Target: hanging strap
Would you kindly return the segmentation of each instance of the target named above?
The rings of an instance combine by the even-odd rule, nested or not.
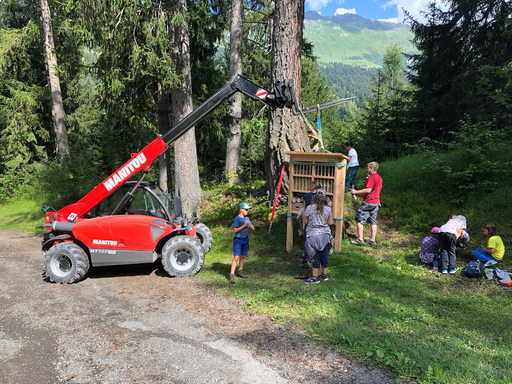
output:
[[[323,150],[327,152],[331,152],[324,148],[323,140],[322,139],[318,134],[317,130],[313,127],[309,121],[305,116],[301,108],[299,111],[308,128],[312,133],[311,136],[315,138],[319,142],[320,146],[320,150]]]

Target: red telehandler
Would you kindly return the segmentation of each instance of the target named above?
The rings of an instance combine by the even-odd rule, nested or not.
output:
[[[161,258],[163,267],[170,276],[192,276],[202,268],[205,254],[211,246],[212,236],[206,225],[200,223],[195,210],[192,219],[181,214],[179,195],[173,199],[152,183],[143,181],[153,161],[166,150],[168,146],[184,134],[222,102],[236,92],[241,92],[253,99],[267,104],[271,110],[285,107],[297,109],[292,81],[277,81],[271,93],[241,76],[237,76],[163,135],[159,136],[139,152],[131,155],[130,159],[80,200],[57,211],[49,211],[49,207],[45,207],[45,231],[42,249],[45,256],[43,265],[44,275],[50,282],[74,284],[84,278],[90,267],[151,263]],[[141,170],[143,174],[138,181],[127,181]]]

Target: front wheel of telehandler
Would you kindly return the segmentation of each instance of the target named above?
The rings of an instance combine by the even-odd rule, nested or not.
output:
[[[73,243],[68,242],[64,242],[52,246],[47,252],[43,264],[43,275],[52,282],[64,284],[69,284],[77,282],[83,279],[87,273],[90,267],[90,263],[86,252],[79,246]]]
[[[193,275],[199,271],[204,263],[205,253],[202,246],[195,238],[188,236],[176,236],[167,241],[162,250],[162,264],[167,273],[171,276],[178,277],[188,277]]]

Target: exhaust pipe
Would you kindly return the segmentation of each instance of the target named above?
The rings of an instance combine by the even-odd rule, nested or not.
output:
[[[73,227],[75,223],[61,222],[54,221],[53,223],[49,224],[44,224],[43,227],[51,227],[52,231],[59,233],[72,233],[72,227]]]

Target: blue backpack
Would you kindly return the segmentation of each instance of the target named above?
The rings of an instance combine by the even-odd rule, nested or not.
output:
[[[475,261],[471,261],[464,271],[465,276],[471,278],[479,278],[483,276],[484,274],[484,265],[481,261],[477,260]]]

